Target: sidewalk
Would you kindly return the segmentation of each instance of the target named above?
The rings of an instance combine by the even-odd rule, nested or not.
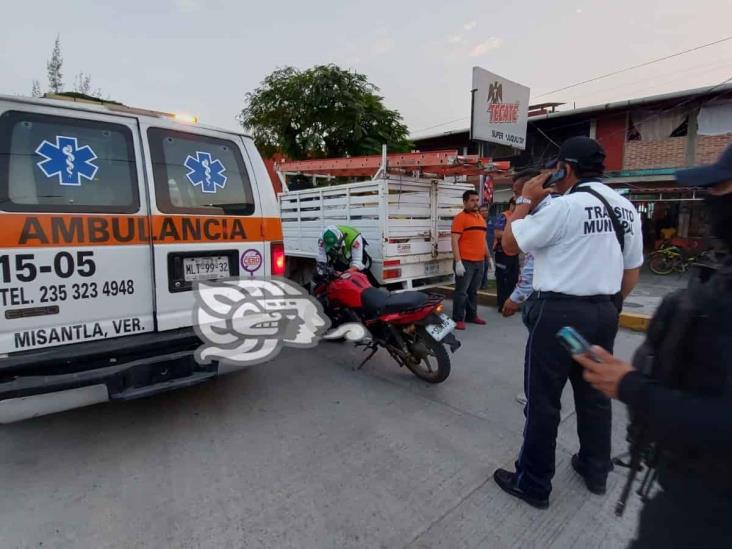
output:
[[[645,268],[641,272],[640,281],[625,301],[620,318],[620,327],[638,331],[645,331],[649,321],[660,304],[664,296],[678,289],[686,287],[688,280],[688,273],[661,276],[653,274]],[[497,297],[495,287],[495,280],[489,280],[489,289],[478,291],[479,303],[482,305],[495,307]],[[437,288],[439,292],[451,297],[455,287],[451,285]]]
[[[644,268],[641,273],[641,277],[638,284],[627,298],[624,304],[624,310],[630,313],[640,314],[652,316],[662,300],[664,296],[678,289],[685,288],[688,282],[688,273],[673,274],[664,276],[656,275]]]

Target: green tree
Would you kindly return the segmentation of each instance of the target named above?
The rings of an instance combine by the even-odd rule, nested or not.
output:
[[[41,90],[39,81],[35,79],[34,79],[32,83],[32,87],[31,96],[34,97],[41,97],[43,94]]]
[[[86,99],[103,99],[101,88],[92,88],[92,80],[91,75],[82,71],[75,75],[73,89],[71,92],[64,92],[63,76],[61,71],[63,64],[61,49],[60,36],[57,35],[52,52],[51,57],[47,62],[48,86],[49,93],[64,95],[71,97]],[[32,82],[32,88],[31,93],[32,97],[42,97],[43,95],[39,81],[35,79]],[[107,101],[112,102],[107,96]]]
[[[51,57],[47,62],[48,85],[50,92],[57,93],[63,91],[62,69],[63,61],[61,52],[60,37],[57,35]]]
[[[290,67],[279,69],[267,76],[258,88],[246,95],[246,105],[239,117],[241,124],[251,132],[259,149],[267,156],[280,152],[293,159],[350,156],[381,153],[382,144],[387,144],[390,151],[401,152],[409,151],[411,147],[408,137],[408,130],[399,113],[384,106],[382,97],[376,93],[380,90],[368,81],[365,75],[345,70],[331,64],[317,66],[303,71]]]
[[[73,91],[86,96],[101,99],[102,97],[102,92],[100,88],[93,89],[90,75],[83,72],[76,74]]]

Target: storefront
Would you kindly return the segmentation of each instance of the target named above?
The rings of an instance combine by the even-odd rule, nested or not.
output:
[[[669,241],[689,249],[705,249],[713,245],[708,226],[706,210],[704,206],[704,192],[699,189],[681,189],[677,187],[634,187],[619,189],[635,206],[641,217],[644,239],[644,248],[648,251],[656,248],[664,242]]]

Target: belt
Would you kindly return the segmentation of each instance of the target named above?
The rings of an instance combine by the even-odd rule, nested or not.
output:
[[[534,299],[575,301],[597,303],[614,301],[615,296],[602,294],[594,295],[581,296],[549,291],[534,291],[531,297]]]

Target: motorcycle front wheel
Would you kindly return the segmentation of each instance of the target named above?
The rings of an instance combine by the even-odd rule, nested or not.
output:
[[[414,375],[423,380],[434,384],[443,382],[449,376],[451,369],[450,358],[444,344],[435,340],[427,333],[423,327],[419,327],[415,335],[413,342],[409,345],[410,349],[410,355],[405,364]]]

